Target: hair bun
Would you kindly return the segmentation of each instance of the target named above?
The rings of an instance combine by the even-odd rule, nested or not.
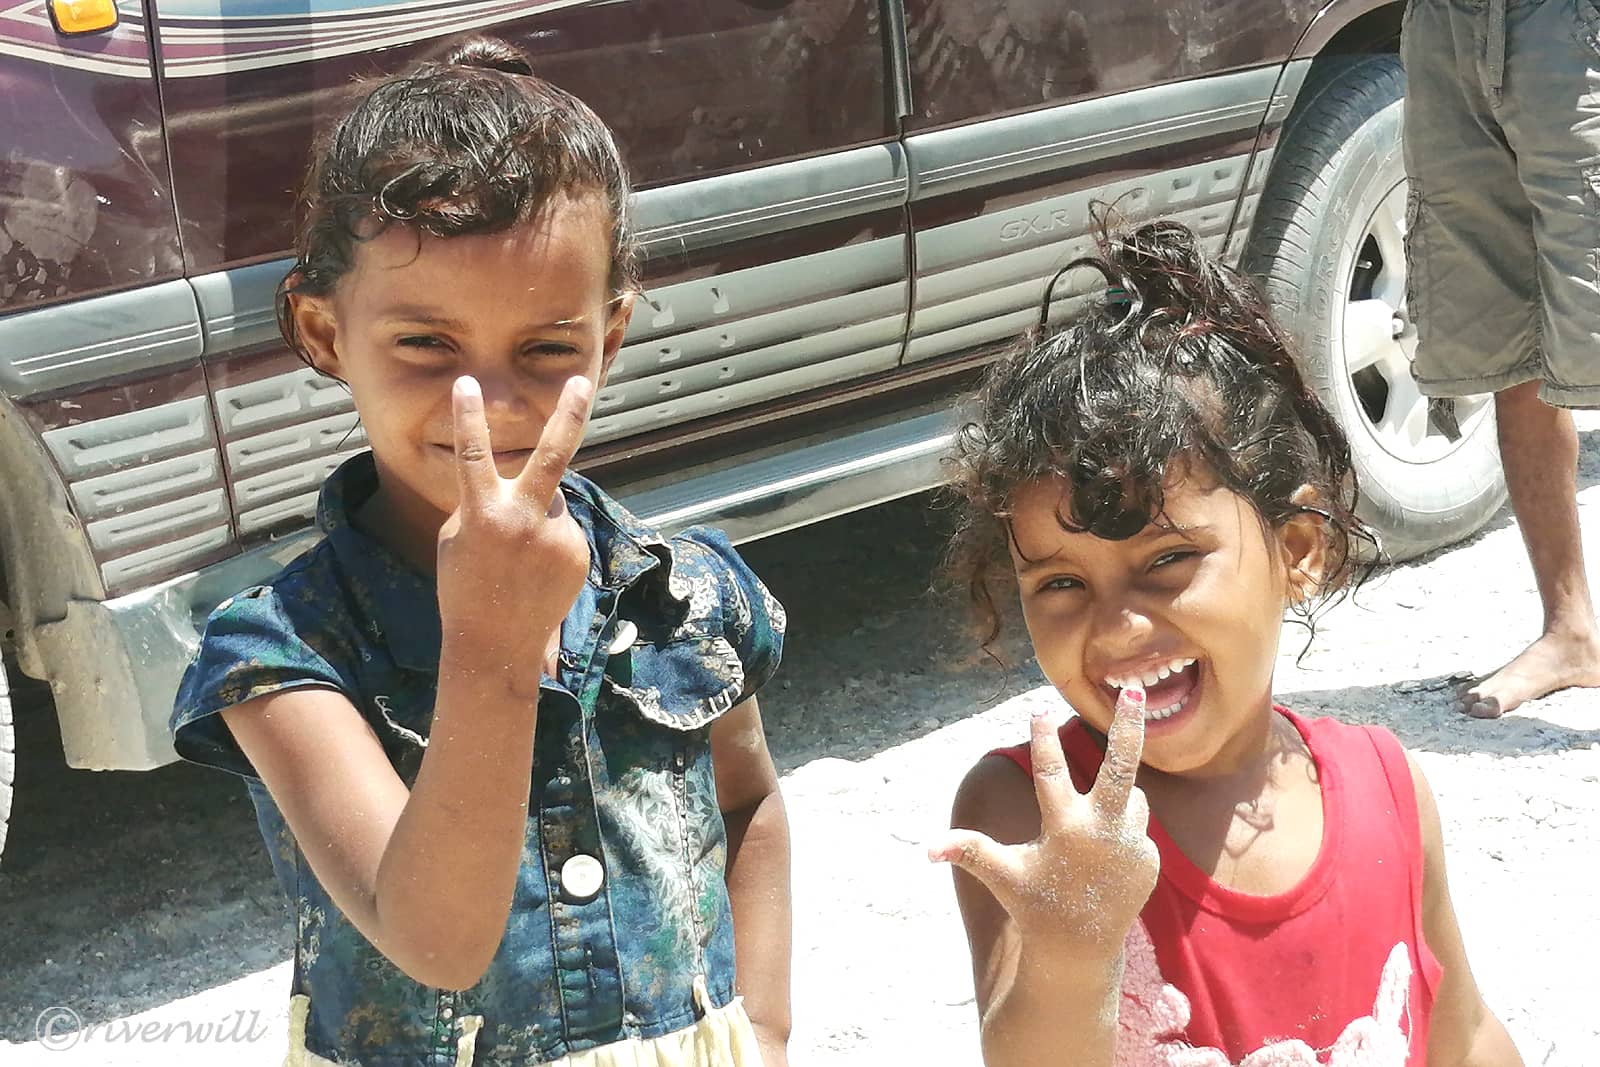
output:
[[[495,70],[514,75],[533,75],[532,63],[523,52],[508,43],[494,38],[478,37],[462,43],[449,54],[446,61],[449,66]]]
[[[1200,319],[1228,318],[1235,309],[1219,266],[1205,254],[1194,231],[1172,220],[1160,220],[1143,224],[1129,232],[1108,235],[1105,241],[1105,257],[1121,282],[1133,290],[1147,314],[1160,310],[1176,317],[1178,324]]]

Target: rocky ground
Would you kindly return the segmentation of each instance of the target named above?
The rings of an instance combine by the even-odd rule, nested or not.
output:
[[[791,638],[782,675],[762,699],[793,822],[796,918],[795,1064],[977,1064],[975,1022],[964,943],[945,871],[927,865],[925,845],[942,831],[955,782],[982,751],[1024,738],[1029,706],[1054,698],[1016,640],[1003,667],[977,653],[959,595],[930,589],[947,518],[919,497],[746,547],[749,559],[790,608]],[[179,765],[143,775],[65,771],[40,692],[20,692],[23,760],[12,836],[0,875],[0,1063],[60,1067],[139,1064],[277,1067],[283,1054],[289,928],[242,792],[221,775]],[[1595,848],[1600,841],[1600,697],[1564,693],[1499,722],[1464,721],[1448,712],[1445,686],[1452,673],[1495,665],[1537,629],[1538,608],[1515,525],[1504,515],[1470,543],[1387,573],[1325,618],[1308,655],[1296,664],[1301,636],[1288,630],[1276,688],[1298,710],[1387,725],[1418,755],[1442,807],[1455,899],[1480,984],[1531,1066],[1588,1067],[1600,1062],[1600,1018],[1593,1009],[1600,927]],[[1600,418],[1585,415],[1580,493],[1591,560],[1600,561]]]

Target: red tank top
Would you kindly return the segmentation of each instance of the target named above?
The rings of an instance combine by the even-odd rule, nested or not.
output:
[[[1414,784],[1399,741],[1380,727],[1353,727],[1325,718],[1309,722],[1280,707],[1305,740],[1319,771],[1324,815],[1323,838],[1318,856],[1300,883],[1284,894],[1267,897],[1240,893],[1215,882],[1184,855],[1153,817],[1149,830],[1162,858],[1158,884],[1127,939],[1117,1067],[1426,1067],[1429,1016],[1441,968],[1425,943],[1422,921],[1423,852]],[[1080,719],[1073,718],[1060,730],[1065,753],[1080,791],[1090,786],[1104,755]],[[1030,749],[1023,745],[995,751],[1031,774]]]

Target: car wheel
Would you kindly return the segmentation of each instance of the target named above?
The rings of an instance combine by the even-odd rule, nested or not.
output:
[[[1505,489],[1498,453],[1491,396],[1433,400],[1422,396],[1410,372],[1418,334],[1408,317],[1405,248],[1408,197],[1401,146],[1404,76],[1398,56],[1381,55],[1320,60],[1285,130],[1257,211],[1242,267],[1259,280],[1279,322],[1300,340],[1303,372],[1346,431],[1362,496],[1359,512],[1377,533],[1388,558],[1406,559],[1458,540],[1480,528],[1504,503]]]
[[[11,809],[16,765],[16,752],[12,709],[4,662],[0,660],[0,857],[4,853],[8,822]]]

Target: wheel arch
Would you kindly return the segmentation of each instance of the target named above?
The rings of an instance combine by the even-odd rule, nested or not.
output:
[[[47,680],[51,672],[36,641],[38,628],[65,618],[70,603],[79,599],[101,600],[106,593],[86,534],[73,509],[71,498],[53,460],[20,408],[8,398],[0,398],[0,476],[8,490],[0,496],[0,622],[4,622],[4,644],[15,649],[23,674]]]
[[[1292,52],[1290,60],[1313,59],[1326,56],[1395,53],[1399,51],[1400,35],[1406,0],[1332,0],[1313,19]]]

